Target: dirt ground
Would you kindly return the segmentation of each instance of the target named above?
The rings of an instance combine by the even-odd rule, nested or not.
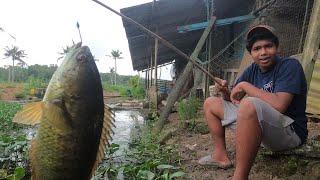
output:
[[[16,98],[15,99],[15,94],[22,91],[23,88],[23,84],[10,85],[4,84],[0,84],[0,100],[15,100]]]
[[[197,160],[201,157],[210,154],[213,150],[212,140],[207,128],[206,124],[203,118],[196,119],[197,124],[193,130],[181,128],[181,123],[179,123],[178,114],[176,113],[172,113],[169,118],[170,122],[166,126],[164,131],[175,131],[170,139],[166,141],[166,144],[174,144],[178,145],[179,156],[182,158],[181,165],[184,171],[188,175],[183,179],[203,180],[216,179],[218,180],[231,179],[235,168],[233,168],[226,170],[204,167],[197,164]],[[256,159],[250,174],[249,179],[269,180],[270,179],[320,179],[320,159],[301,157],[293,155],[284,155],[272,156],[264,155],[260,152],[259,152]],[[230,128],[226,128],[226,135],[227,149],[232,160],[234,161],[235,157],[235,131]],[[309,138],[313,137],[320,134],[320,123],[314,123],[308,122]]]

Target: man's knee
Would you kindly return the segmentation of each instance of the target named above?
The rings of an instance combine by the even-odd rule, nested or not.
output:
[[[240,104],[239,107],[238,113],[238,117],[252,117],[256,116],[256,109],[255,104],[254,102],[259,100],[258,98],[252,97],[249,97],[242,99]]]
[[[224,113],[223,114],[224,109],[223,100],[221,98],[217,97],[210,97],[206,99],[203,106],[205,113],[211,113],[219,117],[220,118],[222,118]]]
[[[218,107],[222,105],[222,99],[218,97],[210,97],[206,99],[203,106],[204,110],[206,110],[210,109],[214,107]]]

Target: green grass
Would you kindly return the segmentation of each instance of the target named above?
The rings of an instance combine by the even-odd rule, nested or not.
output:
[[[126,92],[128,88],[127,86],[121,85],[111,85],[106,82],[103,82],[102,85],[104,90],[108,92],[115,93],[119,93],[119,95],[124,96],[126,96]]]
[[[0,134],[7,132],[13,131],[18,129],[22,126],[20,126],[12,122],[12,120],[14,116],[22,107],[21,105],[16,103],[12,103],[0,102]]]
[[[119,93],[119,95],[126,97],[132,97],[136,99],[143,99],[145,96],[145,92],[143,88],[139,86],[121,85],[111,85],[107,82],[103,82],[102,84],[103,88],[106,92],[113,93]]]
[[[197,112],[200,106],[200,102],[196,97],[192,96],[185,100],[179,102],[178,105],[178,112],[180,120],[185,120],[192,119],[196,118],[197,114]]]
[[[151,130],[151,126],[147,126],[143,129],[143,133],[140,135],[136,135],[132,140],[131,138],[130,149],[119,159],[119,157],[114,157],[116,151],[119,150],[119,145],[113,144],[109,148],[106,156],[108,159],[103,162],[96,173],[95,179],[100,179],[107,175],[109,179],[114,179],[121,174],[124,176],[124,179],[140,179],[169,180],[177,178],[182,177],[185,173],[180,170],[179,166],[180,158],[177,154],[178,154],[175,146],[164,146],[160,145],[156,136],[152,134]]]

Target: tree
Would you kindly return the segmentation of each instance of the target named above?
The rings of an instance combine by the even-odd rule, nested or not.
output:
[[[115,71],[114,70],[114,66],[113,68],[109,68],[110,70],[110,76],[111,74],[110,80],[111,84],[114,84],[112,79],[112,75],[114,75]]]
[[[20,49],[16,46],[12,46],[11,48],[7,46],[4,50],[5,50],[5,55],[4,53],[5,58],[10,58],[10,56],[12,60],[12,64],[11,77],[10,74],[10,69],[9,72],[9,82],[14,82],[14,73],[15,61],[18,61],[23,64],[26,64],[25,61],[24,61],[21,59],[27,56],[27,55],[24,50],[18,50]]]
[[[114,64],[115,62],[114,69],[114,82],[116,86],[117,83],[117,66],[116,61],[119,59],[123,59],[123,57],[121,57],[122,52],[118,50],[112,50],[111,53],[111,57],[114,59]],[[110,57],[110,55],[105,55],[109,57]]]

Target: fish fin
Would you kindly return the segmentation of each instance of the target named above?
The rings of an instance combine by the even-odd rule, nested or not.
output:
[[[59,133],[64,134],[70,133],[72,130],[72,123],[70,118],[68,114],[66,113],[64,108],[60,106],[53,103],[47,103],[46,106],[47,107],[44,113],[45,118],[47,118],[49,123],[57,130],[59,130]]]
[[[18,123],[30,125],[35,125],[39,123],[40,123],[43,114],[44,104],[41,100],[41,102],[37,102],[31,103],[25,105],[22,110],[17,113],[16,114],[13,119],[13,122]]]
[[[110,145],[109,142],[110,140],[111,142],[111,134],[113,134],[114,133],[112,129],[112,127],[116,127],[114,125],[115,120],[114,117],[114,113],[109,106],[105,106],[104,114],[104,118],[102,130],[100,138],[100,141],[99,146],[97,151],[96,160],[93,167],[91,172],[91,176],[93,176],[99,164],[104,159],[106,147]]]

